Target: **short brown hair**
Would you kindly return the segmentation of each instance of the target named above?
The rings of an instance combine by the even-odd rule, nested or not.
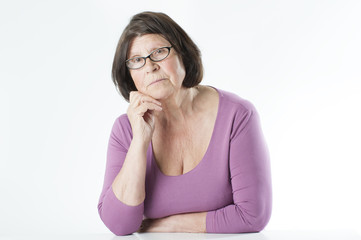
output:
[[[128,102],[130,91],[137,91],[136,87],[132,79],[128,68],[126,67],[125,62],[127,60],[130,44],[134,38],[148,34],[158,34],[165,38],[173,47],[180,57],[185,69],[186,74],[182,84],[185,87],[190,88],[196,86],[202,81],[203,75],[203,68],[200,50],[187,34],[177,23],[164,13],[152,12],[147,11],[134,15],[129,23],[124,30],[119,40],[113,62],[112,71],[112,79],[118,90]]]

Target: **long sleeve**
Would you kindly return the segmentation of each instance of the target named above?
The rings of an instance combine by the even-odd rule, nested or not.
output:
[[[111,186],[115,178],[119,172],[122,166],[129,148],[131,139],[131,132],[127,123],[128,120],[123,115],[114,122],[108,145],[106,168],[105,172],[103,188],[100,197],[98,205],[98,211],[101,219],[110,231],[117,235],[125,235],[130,234],[138,230],[142,222],[144,207],[144,202],[136,206],[130,206],[125,204],[118,200],[113,191]]]
[[[269,220],[271,215],[272,201],[271,176],[269,153],[261,128],[259,115],[253,105],[249,103],[250,108],[246,111],[238,111],[234,118],[233,126],[230,141],[229,164],[233,198],[233,204],[224,207],[207,213],[206,222],[206,228],[208,233],[230,233],[259,232],[265,227]]]

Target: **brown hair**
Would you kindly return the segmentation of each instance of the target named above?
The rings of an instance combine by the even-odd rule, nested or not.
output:
[[[112,79],[116,87],[127,101],[129,101],[129,95],[130,91],[137,91],[136,87],[131,77],[129,70],[125,64],[131,42],[134,38],[148,34],[158,34],[165,38],[172,45],[174,50],[178,53],[185,69],[186,74],[182,84],[184,87],[189,88],[196,86],[202,81],[203,75],[203,68],[200,50],[182,28],[173,20],[167,15],[163,13],[151,12],[147,11],[134,15],[124,30],[119,40],[113,62],[112,71]]]

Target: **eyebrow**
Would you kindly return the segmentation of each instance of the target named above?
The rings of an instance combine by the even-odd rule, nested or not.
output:
[[[139,53],[137,52],[134,54],[128,55],[131,56],[127,59],[131,59],[136,57],[140,57]],[[148,55],[155,50],[159,48],[162,48],[162,46],[158,47],[155,47],[151,48],[151,49],[147,55]]]

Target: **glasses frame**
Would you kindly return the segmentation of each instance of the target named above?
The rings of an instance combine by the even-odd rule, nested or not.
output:
[[[128,69],[132,69],[133,70],[142,68],[146,63],[147,58],[148,58],[152,61],[155,62],[159,62],[163,60],[169,56],[171,48],[173,48],[173,46],[168,46],[170,47],[165,46],[167,47],[161,47],[154,50],[147,56],[145,57],[136,57],[128,59],[125,62],[125,64]],[[163,49],[164,48],[168,49],[168,54],[163,58],[159,60],[153,60],[151,57],[151,55],[155,52],[160,49]],[[127,61],[128,62],[136,58],[140,58],[144,59],[144,64],[141,66],[137,68],[132,68],[127,65]]]

